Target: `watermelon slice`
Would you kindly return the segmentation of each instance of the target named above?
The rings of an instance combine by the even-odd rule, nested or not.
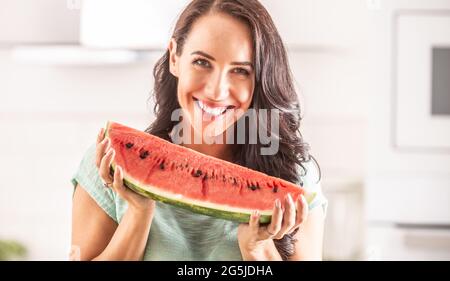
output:
[[[203,154],[182,146],[174,144],[153,135],[113,122],[108,122],[105,135],[110,138],[112,148],[116,151],[115,157],[111,165],[111,174],[117,164],[123,168],[124,184],[129,188],[140,194],[165,203],[188,209],[195,212],[224,219],[242,222],[249,222],[251,213],[255,210],[260,210],[260,223],[270,223],[274,202],[278,197],[283,205],[286,194],[290,193],[294,200],[304,193],[304,189],[287,181],[277,178],[216,158]],[[305,194],[308,204],[316,194]]]

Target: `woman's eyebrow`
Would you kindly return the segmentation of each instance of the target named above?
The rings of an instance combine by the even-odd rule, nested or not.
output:
[[[212,56],[202,51],[195,51],[190,54],[192,55],[200,55],[205,57],[213,61],[215,61],[215,58]],[[253,70],[253,64],[250,62],[246,61],[244,62],[232,62],[229,64],[234,65],[241,65],[250,66]]]

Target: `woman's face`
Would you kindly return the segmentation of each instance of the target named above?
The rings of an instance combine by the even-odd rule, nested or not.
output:
[[[207,137],[214,137],[220,135],[238,119],[249,108],[253,95],[255,80],[253,61],[253,47],[251,34],[249,28],[243,23],[225,14],[212,14],[200,18],[194,23],[186,41],[180,56],[176,55],[176,42],[172,39],[169,45],[170,59],[170,72],[178,78],[178,86],[177,95],[179,103],[195,134],[202,136],[202,141]]]

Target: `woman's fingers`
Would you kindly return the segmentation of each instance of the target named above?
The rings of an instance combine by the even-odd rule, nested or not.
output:
[[[285,198],[284,210],[282,224],[280,229],[278,232],[274,237],[274,239],[280,239],[291,230],[294,226],[296,222],[296,207],[293,200],[291,195],[289,193]]]
[[[110,146],[109,140],[110,139],[106,138],[96,146],[96,164],[98,168],[100,168],[100,164],[102,159],[105,155]]]
[[[255,233],[255,236],[258,232],[259,228],[259,224],[260,214],[257,210],[252,213],[250,218],[249,225],[250,229]]]
[[[289,233],[295,232],[294,231],[298,228],[299,228],[301,224],[305,222],[308,216],[309,210],[308,204],[304,196],[302,194],[296,201],[296,221],[294,226]]]
[[[140,210],[152,210],[155,205],[155,201],[136,193],[128,188],[124,183],[124,174],[123,170],[121,166],[116,165],[114,171],[112,189],[116,193],[129,204],[128,206],[133,208],[137,208]]]
[[[104,138],[104,130],[105,129],[101,128],[97,137],[97,142],[95,143],[99,144]]]
[[[300,226],[300,224],[304,223],[306,220],[308,216],[309,209],[308,204],[305,197],[302,194],[299,199],[297,201],[297,213],[296,226]]]
[[[107,150],[110,146],[110,143],[109,138],[104,138],[104,132],[103,128],[102,128],[97,138],[96,151],[96,165],[98,169],[100,166],[101,161]]]
[[[279,199],[278,198],[275,202],[274,210],[272,216],[271,222],[268,226],[261,229],[263,239],[267,239],[272,238],[280,231],[282,224],[283,212],[281,207],[281,203]]]
[[[106,154],[101,160],[99,170],[99,174],[102,179],[105,183],[112,183],[113,181],[113,179],[110,174],[110,166],[115,154],[115,153],[114,149],[110,148],[109,149]]]
[[[126,191],[124,186],[123,183],[123,172],[121,167],[117,165],[114,171],[114,174],[112,187],[115,192],[121,197],[124,199],[125,199],[126,195]]]
[[[308,215],[308,205],[303,195],[300,196],[295,202],[290,194],[285,197],[284,208],[281,207],[281,203],[279,199],[276,200],[272,216],[271,223],[267,226],[259,226],[260,213],[256,211],[251,215],[249,225],[250,229],[258,236],[257,240],[276,239],[280,239],[284,237],[284,235],[291,233],[297,229],[306,219]]]

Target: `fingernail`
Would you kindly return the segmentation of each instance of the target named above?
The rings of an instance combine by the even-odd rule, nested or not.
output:
[[[277,208],[280,208],[281,206],[280,200],[278,199],[276,199],[275,204]]]
[[[292,197],[290,193],[288,193],[287,198],[288,203],[289,202],[293,202],[293,201]]]
[[[255,218],[259,217],[259,211],[257,210],[255,210],[253,214]]]
[[[301,196],[299,198],[300,202],[301,200],[302,202],[307,204],[308,203],[304,195],[302,193]]]

